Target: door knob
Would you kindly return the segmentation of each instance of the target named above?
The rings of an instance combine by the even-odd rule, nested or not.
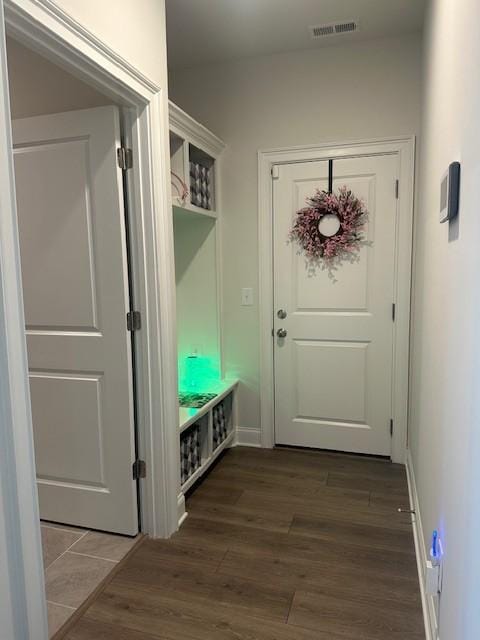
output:
[[[277,330],[277,337],[280,338],[285,338],[287,335],[287,330],[283,328],[281,328]]]
[[[281,309],[279,309],[277,313],[277,317],[280,319],[284,319],[287,317],[287,313],[285,310]]]

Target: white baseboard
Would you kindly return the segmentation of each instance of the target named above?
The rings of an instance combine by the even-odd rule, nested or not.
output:
[[[261,447],[261,430],[257,428],[237,427],[236,432],[236,436],[235,445],[240,446]]]
[[[425,569],[428,558],[425,546],[421,514],[416,485],[413,463],[410,451],[408,451],[406,465],[411,509],[416,512],[412,516],[412,521],[416,556],[419,578],[423,613],[425,626],[426,640],[439,640],[437,616],[436,611],[434,597],[426,593],[425,588]]]

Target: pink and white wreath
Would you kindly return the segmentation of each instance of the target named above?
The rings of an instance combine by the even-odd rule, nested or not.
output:
[[[368,218],[368,213],[363,202],[352,193],[347,187],[343,185],[336,194],[318,190],[313,196],[307,199],[307,206],[298,211],[292,228],[289,234],[289,239],[296,242],[309,261],[314,263],[322,260],[330,265],[336,260],[352,258],[359,250],[364,241],[363,230]],[[325,216],[338,218],[338,230],[332,235],[323,235],[320,229],[322,220]]]

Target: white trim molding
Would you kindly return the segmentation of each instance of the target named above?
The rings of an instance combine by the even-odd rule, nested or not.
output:
[[[417,564],[421,597],[426,636],[426,640],[439,640],[437,615],[434,596],[427,594],[425,587],[425,568],[428,559],[423,528],[419,501],[417,491],[413,463],[410,451],[408,451],[406,467],[410,501],[410,507],[414,514],[412,514],[412,523]]]
[[[195,120],[173,102],[169,100],[170,129],[182,138],[186,138],[196,146],[202,149],[215,158],[219,156],[225,148],[225,143],[203,125]]]
[[[4,23],[3,5],[0,1],[0,73],[2,88],[0,106],[0,359],[1,367],[0,388],[0,636],[14,640],[48,640],[47,615],[44,594],[44,578],[40,534],[40,525],[36,484],[29,387],[27,373],[27,359],[15,192]]]
[[[178,496],[177,498],[178,508],[178,528],[180,528],[183,523],[186,519],[187,517],[185,496],[182,491]]]
[[[74,67],[83,77],[88,82],[104,92],[110,90],[110,94],[116,99],[120,96],[127,100],[135,96],[142,96],[145,103],[149,102],[151,96],[159,92],[161,88],[144,75],[62,9],[52,0],[3,0],[7,33],[43,55],[47,47],[49,59],[71,72]]]
[[[237,427],[236,432],[235,446],[261,447],[262,445],[261,432],[260,428]]]
[[[143,531],[153,537],[169,537],[178,527],[178,496],[180,488],[178,426],[175,290],[168,140],[169,130],[167,88],[157,86],[50,0],[0,0],[0,9],[5,9],[5,23],[1,15],[0,51],[2,94],[0,105],[0,276],[0,361],[3,367],[0,382],[0,510],[0,558],[1,562],[0,591],[2,604],[12,602],[12,608],[0,607],[1,630],[12,640],[44,640],[48,639],[30,406],[16,212],[4,25],[10,35],[111,97],[129,111],[134,165],[129,187],[135,230],[133,251],[137,301],[143,316],[142,331],[138,333],[137,368],[141,390],[138,396],[140,421],[139,448],[147,463],[147,475],[140,487]]]
[[[396,237],[395,291],[396,317],[394,329],[394,349],[392,409],[394,424],[391,455],[392,461],[404,464],[406,459],[407,433],[408,383],[411,270],[413,227],[414,171],[415,137],[403,137],[401,138],[352,141],[258,151],[258,163],[259,255],[260,349],[261,405],[261,442],[263,447],[271,448],[275,445],[274,426],[274,390],[273,346],[271,335],[273,312],[273,242],[272,233],[273,223],[271,170],[274,165],[319,160],[390,154],[397,154],[399,158],[399,192]]]

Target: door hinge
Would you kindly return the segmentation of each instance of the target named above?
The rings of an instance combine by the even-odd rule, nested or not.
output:
[[[394,423],[393,419],[394,418],[390,419],[390,435],[393,436],[393,427]]]
[[[137,331],[141,329],[141,313],[138,311],[131,311],[127,313],[127,329],[132,332]]]
[[[395,186],[395,195],[396,199],[399,199],[399,181],[400,180],[396,179]]]
[[[277,165],[273,165],[271,168],[271,175],[274,180],[279,178],[279,166]]]
[[[132,149],[124,147],[118,147],[117,150],[117,158],[118,166],[124,171],[128,170],[128,169],[132,168],[133,164],[133,156]]]
[[[396,310],[396,304],[394,303],[392,303],[392,321],[395,322]]]
[[[137,480],[141,478],[145,478],[146,476],[146,463],[144,460],[138,459],[136,460],[135,460],[132,466],[132,475],[134,480]]]

